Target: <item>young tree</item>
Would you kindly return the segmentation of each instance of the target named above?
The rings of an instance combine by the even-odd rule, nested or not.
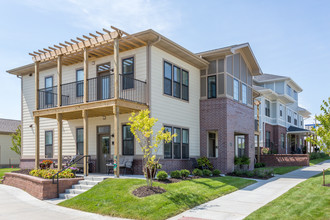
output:
[[[318,138],[308,137],[307,140],[318,146],[320,146],[320,149],[327,154],[330,154],[330,96],[327,101],[323,99],[323,103],[321,106],[321,110],[324,114],[316,115],[315,117],[318,122],[319,120],[319,124],[316,124],[314,129],[313,127],[312,130]]]
[[[157,160],[156,156],[159,145],[163,140],[166,143],[170,142],[177,134],[173,135],[169,132],[164,132],[164,127],[160,128],[162,129],[156,133],[153,131],[153,127],[158,120],[158,119],[154,118],[150,118],[149,113],[150,115],[150,110],[141,110],[138,114],[132,113],[132,115],[129,119],[130,123],[127,123],[131,126],[130,130],[135,137],[141,148],[144,155],[143,160],[143,171],[146,178],[148,187],[152,187],[153,179],[157,171],[161,166],[159,163],[159,157]]]
[[[13,151],[19,155],[21,155],[21,125],[19,125],[15,132],[11,135],[12,139],[12,146],[9,148]]]

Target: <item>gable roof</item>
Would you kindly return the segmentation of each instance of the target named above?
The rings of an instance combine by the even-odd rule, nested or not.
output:
[[[19,125],[21,125],[21,121],[19,120],[5,119],[1,119],[0,117],[0,133],[14,133]]]

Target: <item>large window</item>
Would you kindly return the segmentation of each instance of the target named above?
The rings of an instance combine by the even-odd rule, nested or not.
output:
[[[265,115],[268,117],[270,117],[270,102],[267,100],[265,100]]]
[[[266,131],[266,147],[269,148],[270,148],[270,132],[268,131]]]
[[[235,79],[234,80],[234,88],[233,86],[234,90],[233,92],[234,94],[234,100],[239,101],[239,81]]]
[[[283,150],[285,147],[285,136],[282,132],[281,137],[281,146]]]
[[[76,144],[77,150],[76,148],[77,154],[78,155],[83,155],[84,153],[83,148],[84,150],[84,139],[83,128],[77,128],[76,131]]]
[[[242,84],[242,102],[243,104],[247,104],[247,86],[244,84]]]
[[[294,125],[298,126],[297,125],[298,123],[298,118],[297,113],[294,113]]]
[[[53,131],[45,131],[45,158],[53,158]]]
[[[84,70],[82,69],[78,69],[80,70],[76,70],[76,96],[79,97],[83,96],[84,94]]]
[[[53,76],[50,76],[45,78],[45,104],[48,105],[52,105],[54,104],[54,100],[53,83]]]
[[[213,76],[209,76],[208,79],[208,96],[209,100],[211,98],[216,98],[216,77],[215,75]]]
[[[172,96],[181,99],[189,101],[189,72],[185,70],[166,61],[164,61],[164,94]]]
[[[176,134],[176,137],[174,137],[172,142],[166,143],[164,143],[164,158],[167,159],[188,159],[189,157],[189,130],[187,129],[177,127],[165,126],[164,125],[165,131],[171,132],[169,133],[174,134]]]
[[[288,109],[287,112],[287,119],[288,123],[291,123],[291,116],[292,118],[291,114],[292,114],[291,110]]]
[[[122,154],[125,155],[134,155],[134,136],[131,132],[130,127],[129,125],[123,125],[122,134],[123,139],[122,142],[123,146],[123,150]]]
[[[122,80],[123,85],[123,89],[129,89],[134,88],[134,57],[130,57],[130,58],[123,59],[122,62],[123,82]]]

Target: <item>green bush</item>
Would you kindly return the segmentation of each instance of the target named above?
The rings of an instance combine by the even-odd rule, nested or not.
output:
[[[242,163],[242,158],[238,157],[235,156],[234,160],[234,164],[237,165],[241,165]]]
[[[46,179],[51,179],[53,175],[54,175],[60,170],[56,169],[38,169],[36,170],[31,170],[29,174],[32,176],[39,177]],[[59,178],[74,178],[75,176],[75,174],[69,169],[64,171],[59,174]]]
[[[203,176],[203,171],[199,169],[194,169],[192,173],[194,176],[201,176],[199,177]]]
[[[312,160],[320,158],[325,158],[328,156],[326,154],[322,152],[321,153],[315,152],[313,152],[309,154],[310,161],[311,160]]]
[[[190,171],[185,169],[183,169],[179,172],[181,173],[181,177],[184,178],[188,177],[190,175]]]
[[[246,176],[250,178],[254,176],[254,172],[252,171],[247,171],[246,174]]]
[[[197,160],[198,166],[201,167],[207,167],[211,170],[213,169],[213,165],[212,164],[207,157],[202,157],[198,159]]]
[[[241,164],[245,165],[249,165],[250,163],[250,158],[246,156],[242,156],[241,159]]]
[[[212,171],[213,176],[219,176],[221,172],[220,170],[216,169]]]
[[[168,177],[168,175],[166,171],[160,171],[156,174],[158,175],[156,176],[158,180],[166,180]]]
[[[211,176],[212,172],[212,171],[205,169],[203,171],[203,176]]]
[[[258,168],[265,167],[265,163],[256,163],[255,166],[255,168]]]
[[[171,178],[173,178],[177,179],[181,178],[181,172],[178,170],[174,170],[176,171],[172,171],[170,174]]]

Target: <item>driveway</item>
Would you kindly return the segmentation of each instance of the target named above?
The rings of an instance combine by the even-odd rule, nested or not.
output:
[[[216,219],[218,220],[223,219],[229,220],[243,219],[253,212],[280,196],[296,185],[319,173],[324,169],[330,168],[330,159],[319,164],[309,167],[305,167],[295,171],[282,175],[277,176],[267,180],[258,180],[258,182],[245,188],[198,206],[182,213],[170,219],[188,220]]]
[[[71,209],[55,205],[48,202],[39,200],[30,195],[24,191],[20,189],[2,184],[0,184],[0,220],[8,220],[41,220],[50,219],[73,220],[89,219],[94,220],[94,219],[101,220],[108,220],[121,219],[119,218],[108,217],[104,216]]]

